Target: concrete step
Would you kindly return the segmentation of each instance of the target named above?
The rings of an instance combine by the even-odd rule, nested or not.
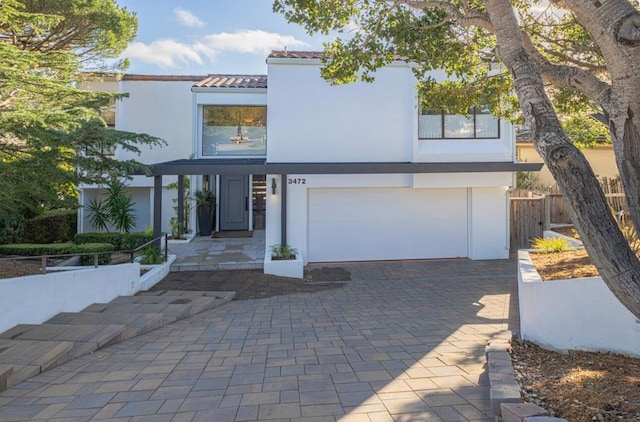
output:
[[[148,313],[144,314],[135,314],[139,316],[132,322],[127,324],[124,334],[124,340],[141,335],[156,329],[161,328],[164,324],[164,316],[160,313]]]
[[[12,383],[12,377],[14,369],[14,366],[9,364],[0,364],[0,391],[3,391],[11,387]]]
[[[0,366],[2,366],[5,379],[0,385],[15,385],[40,373],[54,366],[60,361],[65,361],[69,359],[69,353],[73,347],[73,342],[61,341],[23,340],[0,339]],[[13,374],[8,375],[9,370]],[[11,366],[11,370],[7,369]]]
[[[141,292],[133,297],[119,297],[109,303],[92,304],[79,313],[66,312],[58,314],[42,324],[20,324],[0,334],[0,391],[34,376],[52,367],[112,344],[146,333],[170,323],[216,307],[234,299],[236,292],[168,291]]]
[[[69,353],[69,358],[76,358],[89,353],[106,346],[123,340],[125,330],[126,326],[121,324],[117,325],[98,325],[100,324],[88,325],[50,324],[45,323],[40,325],[32,325],[22,324],[15,327],[0,335],[3,338],[9,338],[17,340],[33,340],[66,341],[73,342],[73,346]]]

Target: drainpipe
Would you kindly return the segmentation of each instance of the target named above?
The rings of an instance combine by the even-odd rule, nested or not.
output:
[[[283,246],[287,245],[287,202],[286,198],[287,194],[287,185],[286,183],[287,177],[286,173],[281,176],[281,242],[280,242]]]
[[[162,204],[162,176],[157,174],[154,178],[154,201],[153,208],[154,212],[153,225],[153,238],[156,239],[160,237],[161,233]],[[160,248],[160,238],[154,244]]]

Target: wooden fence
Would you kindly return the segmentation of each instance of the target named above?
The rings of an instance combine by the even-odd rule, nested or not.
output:
[[[531,244],[536,237],[542,237],[544,228],[545,200],[545,196],[533,196],[531,197],[512,197],[510,205],[510,243],[512,252],[518,249],[530,248]]]
[[[510,216],[511,226],[510,231],[511,247],[512,251],[522,248],[529,248],[534,239],[543,235],[543,230],[548,230],[552,224],[572,224],[567,204],[562,195],[557,191],[557,187],[552,187],[548,192],[539,191],[513,190],[511,194]],[[623,212],[623,216],[628,210],[620,179],[602,178],[601,184],[608,202],[614,212]]]

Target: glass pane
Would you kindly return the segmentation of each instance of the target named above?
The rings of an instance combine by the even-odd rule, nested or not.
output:
[[[440,114],[436,115],[419,115],[418,127],[419,133],[419,138],[423,139],[427,138],[431,139],[436,138],[442,138],[442,118]]]
[[[474,125],[472,116],[456,115],[445,115],[445,138],[474,138]]]
[[[488,110],[484,110],[478,109],[476,113],[476,138],[497,138],[499,135],[499,120],[494,117]]]
[[[266,156],[266,106],[205,106],[203,120],[203,147],[202,152],[203,156]]]

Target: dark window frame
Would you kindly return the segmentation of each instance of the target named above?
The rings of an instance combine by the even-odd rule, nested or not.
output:
[[[420,137],[420,123],[418,120],[418,140],[438,140],[442,139],[453,140],[482,139],[499,139],[501,136],[501,118],[495,118],[497,126],[497,135],[490,137],[481,137],[477,136],[477,111],[478,107],[473,106],[470,115],[473,119],[473,136],[469,137],[449,137],[445,136],[446,131],[445,122],[445,116],[463,116],[456,114],[446,114],[442,108],[440,111],[440,121],[441,137]],[[422,116],[422,109],[419,107],[418,113],[418,117]],[[483,115],[487,113],[479,113]],[[435,113],[430,115],[436,115]],[[494,116],[489,113],[492,117]]]

